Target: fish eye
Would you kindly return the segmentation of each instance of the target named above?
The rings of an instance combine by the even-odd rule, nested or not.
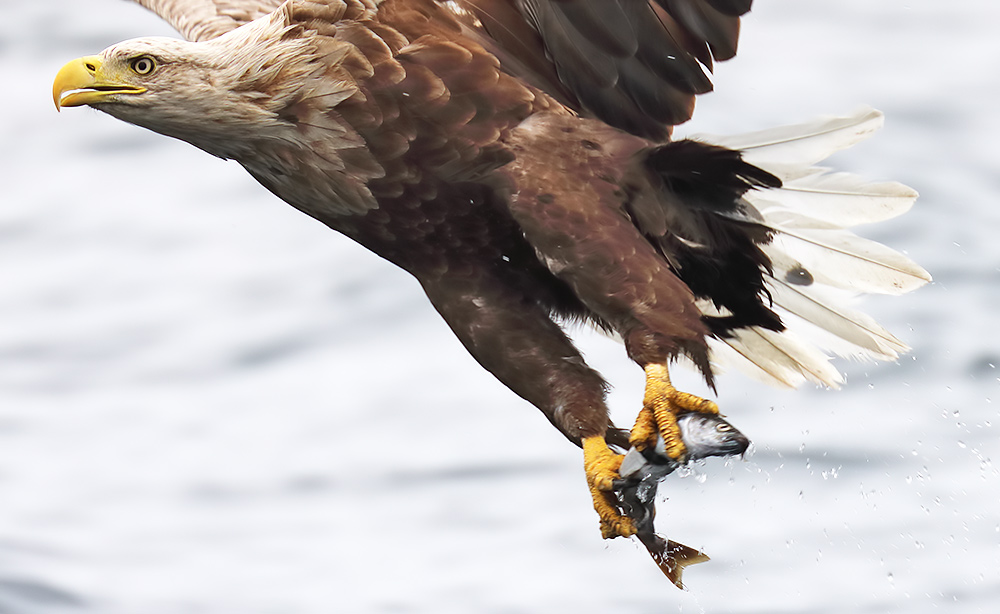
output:
[[[130,68],[136,73],[140,75],[148,75],[155,69],[156,65],[153,59],[148,56],[140,56],[130,60],[129,63]]]

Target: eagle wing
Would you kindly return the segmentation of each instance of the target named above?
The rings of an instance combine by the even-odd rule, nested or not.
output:
[[[665,140],[671,126],[687,121],[692,115],[695,96],[713,89],[708,74],[715,60],[727,60],[736,54],[741,16],[750,10],[751,0],[459,0],[449,3],[467,11],[466,24],[483,34],[480,41],[507,65],[520,68],[520,76],[576,110],[625,131],[654,140]]]
[[[282,4],[285,0],[132,0],[158,15],[190,41],[202,41],[211,39],[271,12]]]
[[[753,0],[415,0],[410,4],[435,3],[447,8],[463,26],[465,32],[501,60],[503,68],[579,112],[636,135],[655,140],[668,138],[671,126],[687,121],[692,116],[695,96],[713,89],[708,74],[715,60],[727,60],[736,54],[741,15],[749,11]],[[189,40],[199,41],[213,38],[277,9],[283,0],[133,0],[161,16]]]

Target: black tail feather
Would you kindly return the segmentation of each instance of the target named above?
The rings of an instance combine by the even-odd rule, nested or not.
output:
[[[781,180],[768,172],[744,161],[738,151],[690,140],[682,140],[653,148],[645,152],[645,166],[652,176],[656,198],[635,198],[630,201],[628,210],[638,226],[674,267],[679,276],[698,298],[710,300],[725,315],[704,317],[705,321],[714,336],[727,337],[733,329],[755,326],[777,331],[785,329],[780,319],[771,309],[769,296],[764,285],[764,277],[771,272],[771,262],[759,246],[771,240],[771,231],[755,221],[760,219],[759,213],[742,198],[751,189],[782,187]]]

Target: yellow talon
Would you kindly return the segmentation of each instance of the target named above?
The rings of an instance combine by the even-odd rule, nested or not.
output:
[[[688,393],[678,391],[672,386],[666,364],[649,364],[644,367],[646,378],[646,385],[643,404],[630,435],[630,443],[640,450],[655,446],[658,438],[662,436],[667,454],[673,459],[681,460],[686,452],[686,448],[681,438],[677,421],[677,414],[687,412],[718,414],[719,410],[715,403]]]
[[[592,496],[595,509],[599,516],[602,535],[606,540],[620,536],[629,537],[635,534],[636,530],[631,519],[621,514],[618,508],[617,499],[613,492],[613,481],[619,477],[618,471],[623,457],[612,452],[602,436],[591,436],[583,439],[584,463],[588,486]]]

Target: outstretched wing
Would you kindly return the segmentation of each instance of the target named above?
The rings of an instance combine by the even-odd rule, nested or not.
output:
[[[499,57],[508,70],[549,93],[566,105],[630,133],[659,141],[668,137],[670,128],[691,118],[695,96],[713,89],[708,74],[715,60],[727,60],[736,54],[741,15],[749,11],[753,0],[453,0],[448,3],[470,31],[479,34],[479,41]]]
[[[671,126],[687,121],[692,115],[695,96],[713,89],[708,74],[715,60],[727,60],[736,54],[741,15],[749,11],[753,0],[382,0],[412,6],[425,15],[432,15],[429,4],[447,8],[471,36],[500,59],[505,70],[550,94],[565,105],[633,134],[659,141],[668,138]],[[190,41],[209,40],[276,9],[284,0],[132,0],[160,15]],[[325,0],[342,4],[344,0]]]
[[[264,15],[272,11],[282,4],[285,0],[132,0],[137,3],[154,12],[176,29],[189,41],[202,41],[211,39]]]

